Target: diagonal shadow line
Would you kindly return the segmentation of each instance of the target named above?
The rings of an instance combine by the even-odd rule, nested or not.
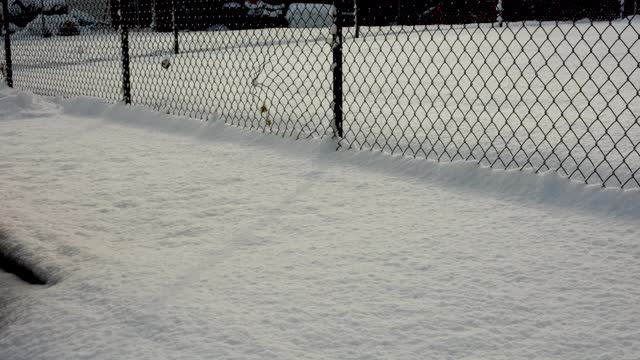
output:
[[[13,274],[25,282],[34,285],[46,285],[46,281],[40,277],[23,262],[10,254],[6,253],[6,247],[2,244],[8,242],[10,238],[8,232],[0,227],[0,270]]]

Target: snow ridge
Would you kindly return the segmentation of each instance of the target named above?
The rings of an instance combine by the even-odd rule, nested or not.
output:
[[[353,166],[359,166],[396,176],[441,184],[480,193],[489,193],[493,196],[507,196],[516,201],[531,201],[542,204],[606,213],[613,216],[640,217],[640,189],[603,188],[599,185],[588,185],[583,182],[569,179],[553,170],[537,173],[529,169],[518,169],[508,170],[488,168],[471,161],[439,162],[433,160],[417,159],[366,150],[359,151],[349,150],[334,151],[337,147],[334,140],[295,140],[270,136],[228,126],[215,120],[215,115],[209,122],[182,117],[162,114],[137,106],[112,105],[98,99],[85,97],[79,97],[72,99],[58,100],[65,114],[82,117],[96,116],[110,122],[192,137],[202,140],[226,141],[275,148],[288,154],[304,156],[321,151],[326,155],[319,161],[341,161]]]
[[[536,203],[604,213],[614,216],[640,217],[640,189],[603,188],[599,185],[587,185],[583,182],[569,179],[553,170],[536,173],[529,169],[502,170],[482,166],[470,161],[440,162],[379,153],[366,150],[358,151],[348,150],[334,151],[339,147],[333,139],[319,140],[294,140],[290,138],[281,138],[229,126],[220,122],[215,114],[206,121],[159,113],[140,106],[126,106],[122,104],[111,104],[101,99],[89,97],[78,97],[69,99],[40,97],[24,91],[0,90],[0,106],[10,109],[6,116],[20,117],[43,116],[49,113],[59,113],[77,117],[99,118],[109,122],[177,135],[189,136],[202,141],[225,141],[277,149],[291,155],[306,156],[310,153],[325,152],[320,161],[341,161],[353,166],[364,167],[392,175],[451,186],[469,191],[508,197],[516,201],[531,201]]]

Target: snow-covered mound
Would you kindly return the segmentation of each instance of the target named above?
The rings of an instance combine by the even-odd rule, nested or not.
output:
[[[331,27],[333,20],[331,15],[334,5],[322,4],[292,3],[289,8],[286,15],[286,19],[289,23],[289,27],[296,28],[310,28]]]
[[[10,119],[34,118],[39,117],[49,116],[57,111],[59,107],[50,101],[42,98],[34,96],[30,93],[12,90],[2,83],[0,85],[0,121]]]

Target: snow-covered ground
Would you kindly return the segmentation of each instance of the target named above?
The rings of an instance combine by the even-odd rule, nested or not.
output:
[[[538,170],[557,169],[575,179],[608,186],[638,187],[640,124],[639,65],[640,53],[640,21],[639,17],[606,22],[561,22],[492,24],[442,26],[362,28],[362,38],[353,39],[353,29],[345,29],[344,70],[345,147],[376,150],[441,160],[473,160],[499,168],[529,167]],[[170,113],[201,118],[219,117],[228,123],[280,134],[300,134],[318,137],[330,133],[333,111],[331,38],[329,28],[294,28],[183,33],[179,34],[181,55],[172,55],[173,35],[133,30],[130,37],[132,102]],[[14,35],[14,80],[17,87],[52,96],[92,95],[116,102],[122,99],[120,35],[114,31],[96,31],[79,36],[44,39]],[[165,58],[172,64],[167,70],[160,66]]]
[[[440,163],[355,151],[336,151],[333,139],[295,141],[229,127],[218,121],[200,122],[84,98],[67,100],[35,97],[27,93],[0,89],[0,225],[11,237],[0,245],[2,251],[22,259],[50,282],[44,287],[25,285],[9,274],[0,274],[0,359],[484,359],[636,359],[640,351],[640,242],[640,190],[602,189],[567,180],[554,173],[537,174],[481,168],[470,162]]]

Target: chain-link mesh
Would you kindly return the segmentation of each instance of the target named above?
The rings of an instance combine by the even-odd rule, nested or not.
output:
[[[328,33],[327,29],[299,29],[278,28],[237,31],[188,32],[179,34],[179,55],[169,54],[162,50],[173,46],[172,34],[136,33],[131,36],[131,46],[134,57],[131,63],[133,103],[142,104],[176,113],[206,118],[210,116],[219,117],[227,123],[249,128],[258,128],[271,132],[287,134],[298,133],[320,136],[324,135],[332,118],[330,108],[331,97],[330,60],[326,55],[329,50],[325,40]]]
[[[142,104],[176,113],[207,118],[211,116],[218,117],[230,124],[277,133],[323,136],[330,127],[331,115],[332,84],[329,77],[331,63],[327,53],[331,52],[328,42],[330,17],[327,4],[317,8],[306,6],[294,6],[255,4],[224,3],[219,11],[228,10],[226,16],[208,21],[208,31],[182,31],[177,34],[142,31],[131,33],[130,44],[133,59],[131,63],[133,103]],[[286,10],[293,26],[297,20],[301,22],[301,27],[273,27],[283,25]],[[158,18],[157,21],[173,22],[172,18]],[[191,24],[188,26],[204,28],[203,25]]]
[[[175,114],[205,118],[220,118],[230,124],[281,134],[300,136],[322,136],[331,131],[332,109],[331,53],[330,28],[333,21],[328,4],[273,4],[261,2],[161,1],[119,1],[98,0],[67,2],[60,0],[8,0],[11,14],[14,83],[16,87],[28,89],[40,94],[68,96],[85,95],[116,101],[123,100],[123,72],[130,88],[130,102]],[[123,46],[127,47],[127,71],[123,70]]]
[[[621,15],[609,21],[563,21],[501,22],[442,25],[403,25],[360,28],[360,38],[348,40],[345,45],[345,144],[354,148],[370,148],[439,160],[472,160],[496,168],[532,168],[538,171],[553,169],[572,178],[609,186],[636,187],[640,184],[640,125],[638,121],[640,113],[640,40],[640,20]],[[501,5],[493,3],[496,17]]]
[[[143,105],[169,113],[222,120],[230,124],[289,136],[341,136],[341,148],[370,149],[444,161],[466,160],[501,169],[555,170],[573,179],[606,186],[628,188],[640,187],[640,19],[636,0],[448,0],[356,1],[319,4],[253,0],[5,0],[9,15],[2,18],[9,32],[14,86],[46,95],[65,96],[85,95]]]
[[[109,21],[110,6],[108,1],[77,1],[75,6],[62,0],[8,0],[13,70],[13,80],[16,87],[28,89],[40,94],[65,97],[82,95],[99,97],[113,101],[120,100],[122,83],[121,76],[121,46],[119,33]]]

